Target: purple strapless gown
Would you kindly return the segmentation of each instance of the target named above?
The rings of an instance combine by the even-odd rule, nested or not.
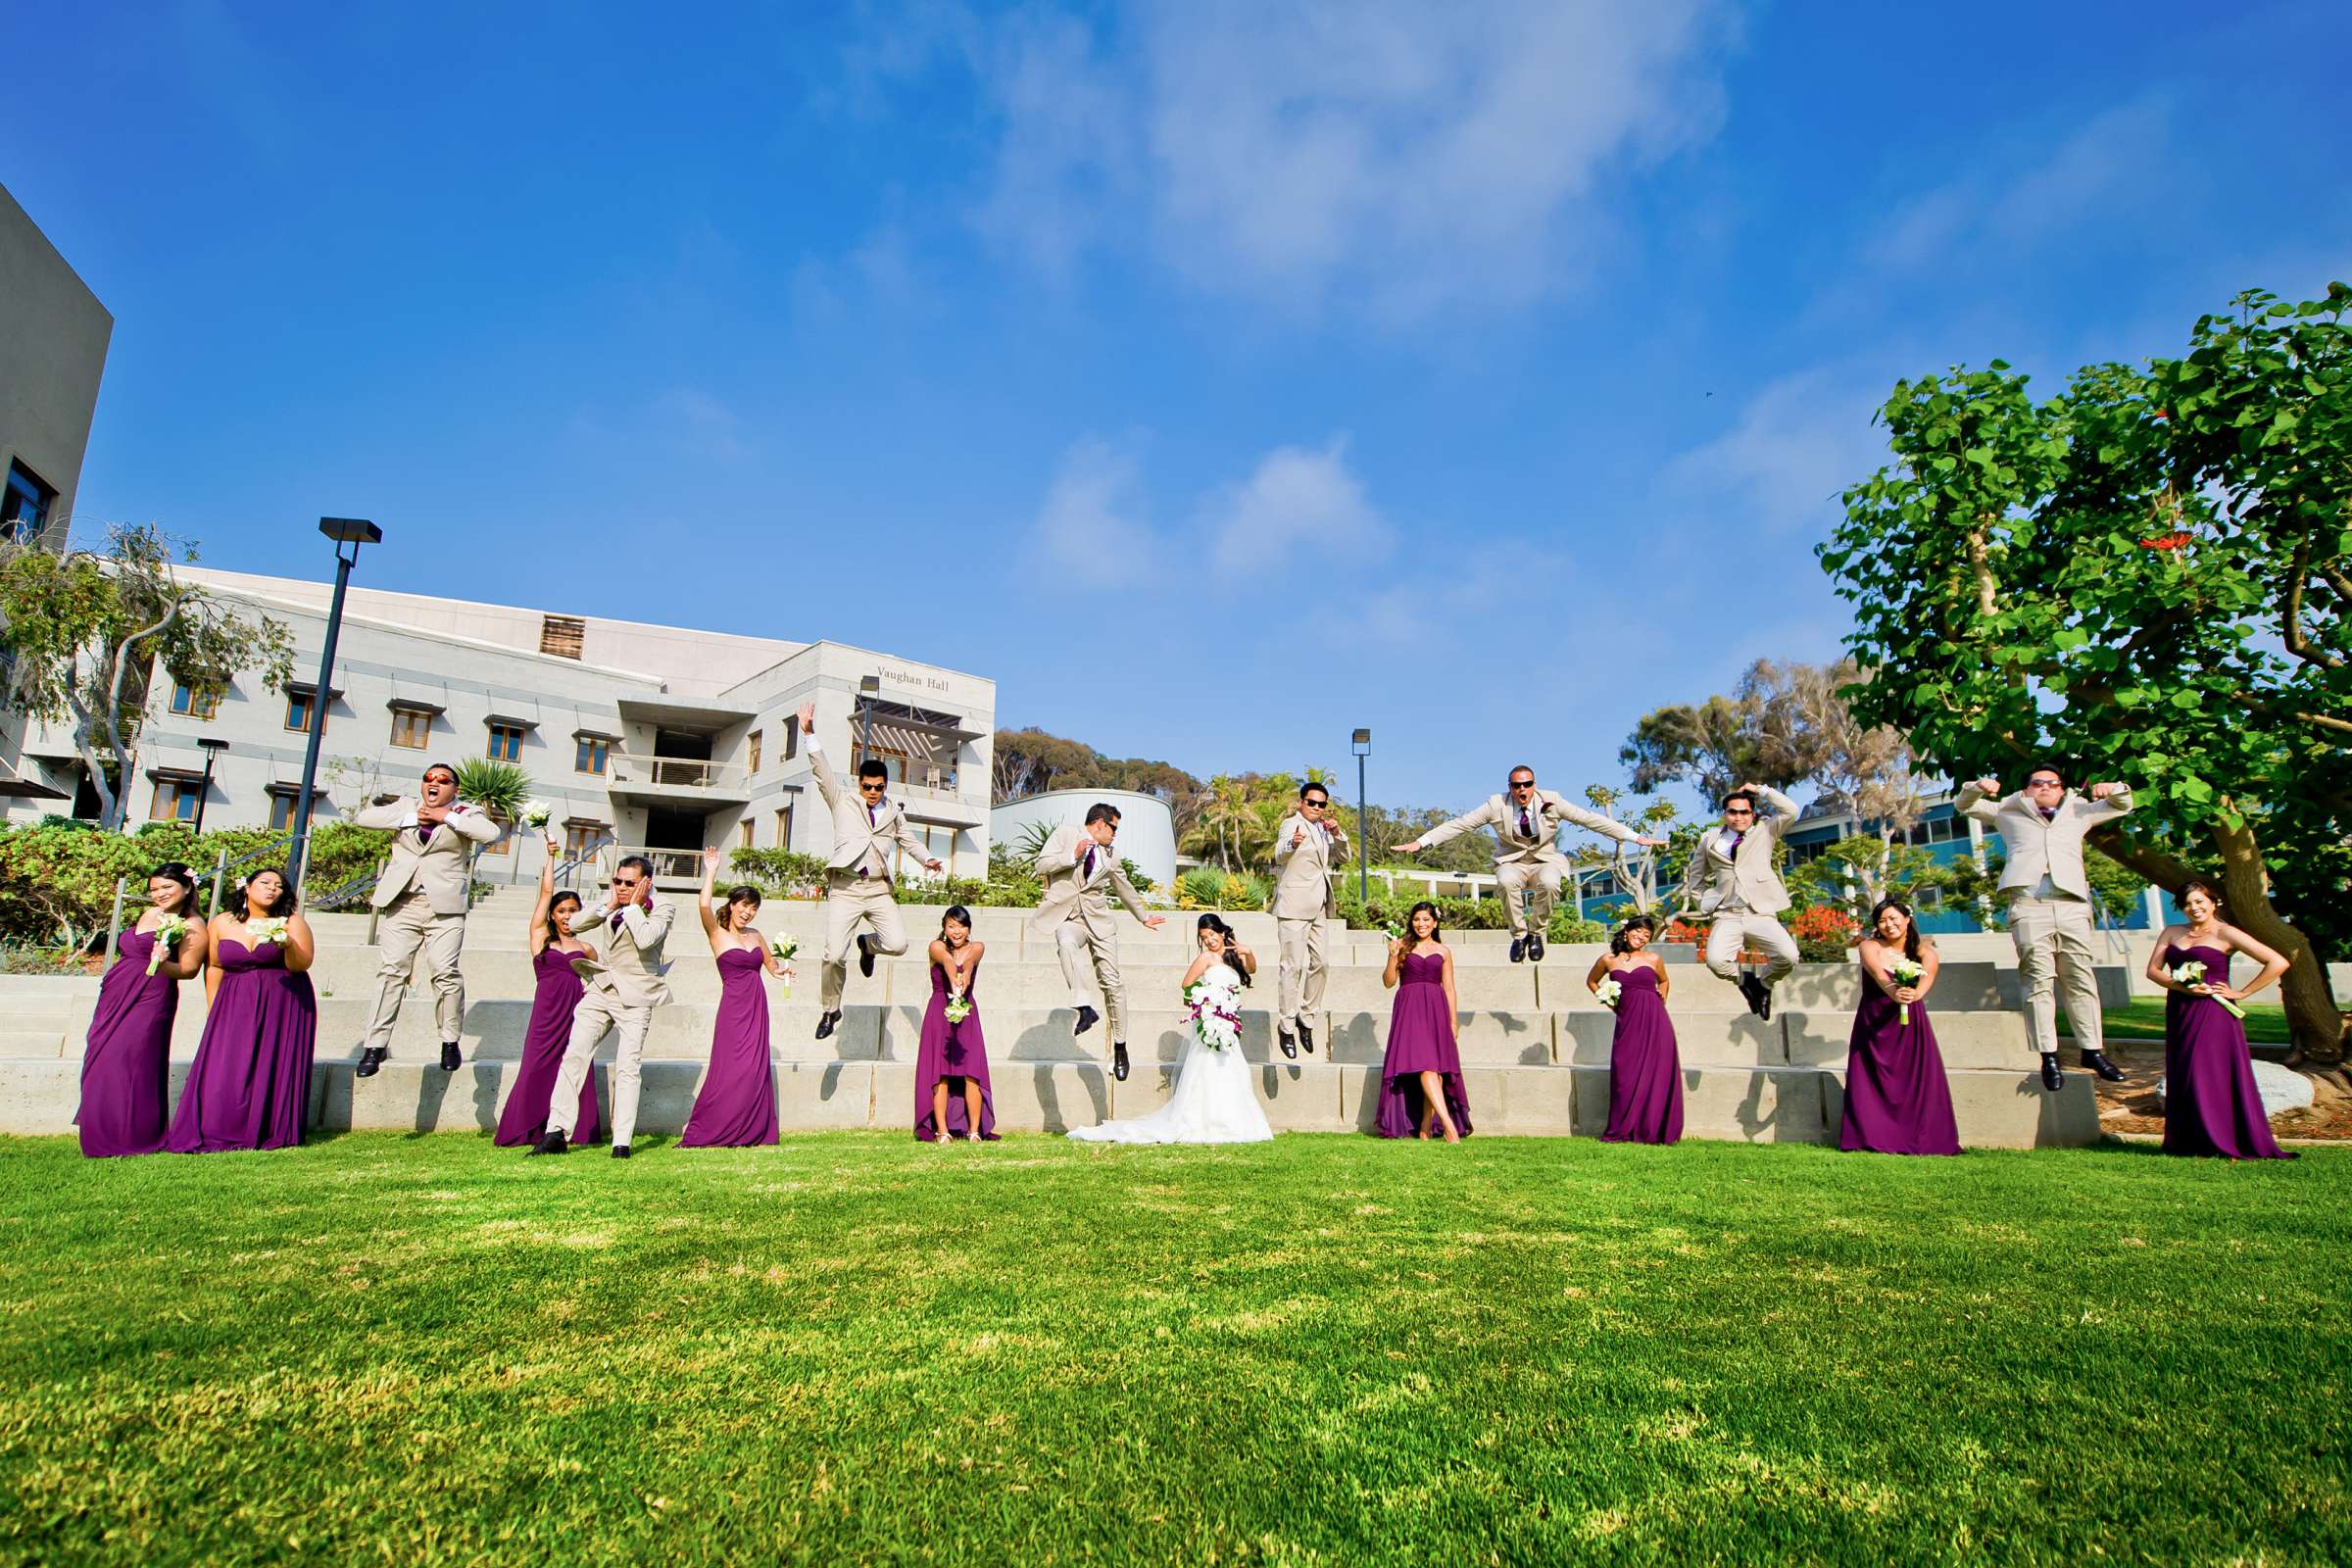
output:
[[[531,1146],[541,1139],[584,983],[570,965],[574,956],[549,944],[533,958],[536,992],[514,1086],[502,1110],[494,1141],[498,1147]],[[595,1141],[599,1120],[594,1071],[582,1083],[577,1123],[568,1141],[581,1146]]]
[[[776,1145],[780,1140],[774,1077],[770,1060],[769,1008],[764,989],[762,955],[758,949],[736,948],[717,956],[721,987],[710,1066],[678,1147],[684,1148]]]
[[[976,970],[974,966],[973,1011],[959,1023],[950,1024],[945,1015],[949,985],[944,967],[931,963],[932,994],[921,1028],[916,1065],[914,1137],[923,1142],[936,1142],[940,1130],[934,1125],[932,1103],[935,1086],[944,1078],[951,1080],[947,1112],[948,1132],[952,1137],[971,1134],[961,1085],[952,1080],[968,1077],[977,1081],[981,1097],[981,1126],[977,1134],[984,1142],[997,1140],[992,1092],[981,1016],[976,1001]]]
[[[1453,1018],[1443,984],[1444,955],[1408,954],[1401,962],[1383,1067],[1376,1125],[1381,1136],[1393,1138],[1416,1137],[1424,1107],[1419,1072],[1442,1072],[1447,1108],[1458,1132],[1465,1137],[1473,1131],[1462,1078]]]
[[[177,1005],[179,981],[167,972],[146,973],[155,939],[153,934],[134,930],[122,933],[117,944],[120,956],[103,978],[87,1040],[76,1121],[83,1154],[93,1157],[150,1153],[163,1149],[168,1115],[170,1046]]]
[[[1909,1004],[1910,1022],[1900,1023],[1900,1006],[1864,973],[1864,996],[1857,1009],[1850,1040],[1839,1147],[1843,1150],[1925,1155],[1957,1155],[1960,1151],[1948,1081],[1924,999]]]
[[[282,951],[272,942],[249,950],[234,938],[217,940],[213,959],[224,972],[209,1010],[200,1043],[166,1143],[167,1150],[180,1153],[279,1148],[299,1145],[306,1119],[317,1028],[317,1003],[309,974],[287,971]]]
[[[1608,971],[1622,986],[1615,1018],[1610,1064],[1610,1110],[1602,1141],[1670,1144],[1678,1142],[1683,1132],[1684,1110],[1677,1039],[1659,988],[1659,975],[1645,965]]]
[[[2213,998],[2168,991],[2166,1012],[2165,1153],[2234,1158],[2294,1158],[2278,1146],[2262,1106],[2242,1022]],[[2212,947],[2173,947],[2166,954],[2167,968],[2192,961],[2202,964],[2209,981],[2227,983],[2230,956]]]

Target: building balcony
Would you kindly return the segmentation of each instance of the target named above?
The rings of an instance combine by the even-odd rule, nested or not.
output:
[[[658,755],[638,756],[615,753],[611,758],[608,789],[613,800],[650,805],[721,807],[747,805],[752,797],[749,770],[742,764]]]
[[[654,884],[661,889],[699,889],[703,875],[703,851],[687,849],[606,845],[596,853],[600,879],[609,879],[620,860],[632,856],[644,858],[652,867]]]

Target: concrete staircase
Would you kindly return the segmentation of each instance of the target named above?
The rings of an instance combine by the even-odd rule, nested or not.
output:
[[[351,1074],[379,962],[363,914],[318,916],[320,1019],[314,1125],[471,1132],[489,1128],[514,1079],[530,1008],[529,889],[501,890],[478,905],[468,923],[466,1065],[454,1075],[440,1071],[429,986],[413,985],[385,1069],[368,1080]],[[1157,934],[1120,914],[1120,955],[1131,1004],[1129,1081],[1111,1080],[1102,1026],[1080,1040],[1052,946],[1026,933],[1027,910],[974,911],[988,953],[977,985],[1001,1128],[1047,1132],[1146,1112],[1164,1100],[1188,1031],[1176,998],[1192,951],[1192,916],[1173,912]],[[1848,1036],[1861,977],[1851,964],[1802,966],[1779,988],[1772,1021],[1754,1019],[1734,989],[1697,965],[1674,965],[1671,1004],[1683,1064],[1689,1136],[1751,1140],[1835,1141]],[[1553,948],[1543,964],[1510,965],[1502,932],[1454,932],[1464,1071],[1479,1132],[1596,1135],[1606,1118],[1611,1019],[1583,985],[1598,947]],[[821,907],[788,903],[763,909],[761,929],[800,937],[799,977],[788,1000],[771,984],[772,1052],[785,1128],[911,1128],[916,1044],[931,986],[921,948],[938,930],[937,909],[908,908],[909,955],[880,962],[871,981],[851,970],[844,1020],[830,1040],[815,1041]],[[1391,1006],[1380,977],[1386,942],[1335,926],[1328,932],[1333,964],[1315,1054],[1286,1060],[1273,1045],[1274,933],[1269,915],[1230,917],[1264,964],[1246,1005],[1243,1047],[1274,1125],[1288,1131],[1352,1131],[1371,1127]],[[2015,1148],[2088,1143],[2099,1135],[2088,1080],[2073,1074],[2063,1095],[2042,1092],[2017,1017],[2014,968],[1954,956],[1943,967],[1934,1010],[1965,1144]],[[69,1131],[96,981],[0,976],[0,1133]],[[659,1135],[683,1127],[709,1054],[719,981],[689,901],[682,900],[671,947],[671,1003],[657,1011],[647,1045],[641,1126]],[[201,982],[186,983],[174,1037],[174,1095],[203,1029]],[[2130,987],[2122,970],[2102,973],[2102,988],[2120,1000]]]

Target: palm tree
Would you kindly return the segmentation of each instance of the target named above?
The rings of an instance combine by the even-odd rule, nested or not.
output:
[[[498,760],[477,757],[455,764],[459,797],[488,813],[497,823],[511,831],[531,792],[531,779],[520,765]],[[514,881],[516,859],[510,850],[510,882]]]

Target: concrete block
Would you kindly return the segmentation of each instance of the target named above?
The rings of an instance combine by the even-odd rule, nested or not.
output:
[[[1544,1012],[1472,1011],[1456,1018],[1457,1047],[1464,1066],[1547,1065],[1553,1060],[1552,1018]],[[1385,1009],[1377,1012],[1332,1013],[1327,1037],[1332,1060],[1377,1066],[1384,1059],[1392,1015]]]
[[[1105,1067],[1096,1063],[1032,1059],[991,1061],[992,1091],[1000,1131],[1059,1132],[1111,1119],[1113,1089],[1128,1090],[1129,1086],[1114,1086]]]
[[[1955,1121],[1963,1148],[2022,1149],[2081,1147],[2097,1142],[2101,1136],[2095,1094],[2089,1077],[2070,1073],[2064,1090],[2054,1095],[2042,1088],[2037,1072],[1947,1068]],[[1841,1123],[1845,1075],[1842,1068],[1823,1073],[1827,1141],[1836,1143]]]
[[[1677,1039],[1678,1057],[1684,1064],[1760,1067],[1785,1065],[1788,1059],[1781,1017],[1766,1021],[1748,1012],[1702,1012],[1669,1008]],[[1603,1010],[1555,1013],[1561,1061],[1577,1064],[1605,1066],[1610,1059],[1615,1026],[1615,1014]]]
[[[1826,1137],[1820,1071],[1808,1068],[1750,1068],[1686,1065],[1683,1069],[1686,1136],[1754,1142],[1822,1142]]]

